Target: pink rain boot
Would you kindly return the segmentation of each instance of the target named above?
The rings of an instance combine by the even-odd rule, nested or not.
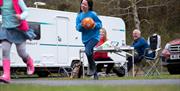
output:
[[[10,83],[11,78],[10,75],[10,60],[8,59],[3,59],[3,71],[4,71],[2,76],[0,78],[0,82],[9,83]]]
[[[27,73],[28,75],[32,75],[34,72],[35,71],[33,63],[33,59],[30,57],[29,56],[26,63],[27,65]]]

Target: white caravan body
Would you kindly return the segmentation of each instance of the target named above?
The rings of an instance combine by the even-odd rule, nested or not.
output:
[[[81,33],[77,31],[76,30],[75,26],[77,13],[61,11],[45,9],[33,8],[29,8],[29,15],[27,19],[27,20],[36,26],[36,29],[39,29],[38,33],[39,33],[38,37],[34,40],[30,41],[28,40],[26,45],[27,49],[26,50],[29,55],[34,59],[34,63],[35,67],[70,67],[71,64],[73,60],[79,60],[79,50],[84,46],[82,43],[81,37]],[[122,41],[126,42],[126,35],[125,37],[126,32],[125,25],[124,21],[121,18],[104,16],[100,16],[98,17],[102,20],[103,26],[107,31],[109,41],[110,40],[119,42],[119,45],[122,45]],[[13,44],[10,56],[11,58],[11,67],[26,67],[21,58],[17,54],[15,45]],[[125,58],[117,56],[117,55],[110,54],[111,57],[116,61],[125,61]],[[85,66],[87,66],[87,60],[85,57]],[[0,62],[0,66],[2,66],[2,62]]]

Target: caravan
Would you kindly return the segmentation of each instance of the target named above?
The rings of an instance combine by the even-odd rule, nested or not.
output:
[[[71,67],[72,63],[75,61],[79,61],[79,50],[84,47],[83,46],[81,39],[81,33],[77,31],[76,30],[75,26],[77,13],[61,11],[45,9],[33,8],[29,8],[29,15],[27,19],[30,25],[30,27],[34,29],[37,36],[34,40],[30,41],[28,39],[27,44],[27,50],[34,60],[36,70],[39,76],[46,76],[49,74],[45,72],[43,71],[57,72],[61,68]],[[108,39],[119,42],[121,46],[122,42],[126,41],[125,30],[125,25],[124,21],[120,18],[104,16],[99,16],[103,23],[103,27],[107,30],[108,35]],[[26,66],[20,58],[16,52],[16,49],[14,45],[12,46],[11,55],[11,67],[21,69],[21,68],[25,68]],[[112,55],[115,60],[117,59],[120,60],[125,60],[125,58],[117,58],[116,56]],[[85,61],[85,65],[87,65],[87,61]],[[2,62],[0,62],[0,66],[2,66]]]

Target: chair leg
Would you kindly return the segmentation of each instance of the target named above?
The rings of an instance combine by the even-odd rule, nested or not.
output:
[[[151,65],[151,68],[150,68],[145,76],[154,75],[156,72],[158,76],[159,74],[160,76],[160,74],[158,70],[157,64],[159,63],[159,58],[158,58],[154,61],[156,62],[150,61],[148,63],[150,67]]]
[[[135,72],[135,76],[137,76],[138,71],[139,73],[139,68],[136,68]]]
[[[144,75],[145,72],[143,68],[144,68],[144,66],[143,62],[141,62],[136,65],[135,76],[140,75]],[[143,73],[142,74],[142,72],[143,72]]]
[[[157,58],[154,64],[154,69],[157,74],[160,75],[159,71],[158,70],[159,62],[159,58]]]
[[[150,61],[147,61],[148,65],[148,68],[149,68],[149,65],[150,67],[150,69],[147,69],[149,70],[147,72],[145,75],[146,76],[148,76],[150,73],[152,69],[152,65]]]

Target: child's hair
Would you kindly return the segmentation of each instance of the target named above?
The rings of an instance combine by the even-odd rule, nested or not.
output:
[[[105,33],[104,34],[105,39],[103,40],[107,41],[107,33],[105,28],[101,28],[100,31],[101,29],[100,33],[101,31]]]
[[[87,10],[92,11],[93,11],[93,0],[86,0],[88,3],[89,9]],[[80,7],[80,12],[82,12],[81,8],[81,4],[83,0],[81,0]]]

